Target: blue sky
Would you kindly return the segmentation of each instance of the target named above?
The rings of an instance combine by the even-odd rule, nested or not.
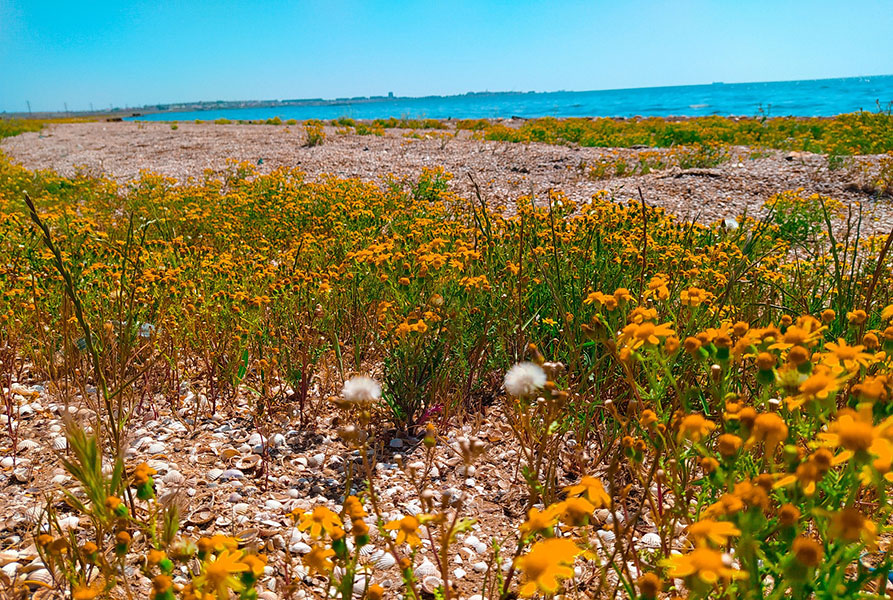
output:
[[[81,109],[198,100],[273,99],[394,94],[409,96],[477,91],[584,90],[708,83],[802,79],[893,73],[893,3],[889,0],[800,0],[546,1],[325,1],[84,1],[0,0],[0,111],[24,111],[29,99],[33,110]]]

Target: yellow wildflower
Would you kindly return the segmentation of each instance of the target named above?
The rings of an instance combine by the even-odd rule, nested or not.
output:
[[[720,579],[727,580],[745,577],[741,571],[728,567],[720,551],[704,547],[700,547],[687,554],[672,556],[662,562],[668,568],[670,577],[686,578],[695,577],[705,583],[712,585],[717,583]]]
[[[227,600],[229,596],[229,588],[239,593],[244,587],[234,575],[248,570],[248,566],[241,562],[242,552],[225,550],[213,560],[208,559],[202,562],[202,572],[200,576],[194,579],[194,583],[197,588],[216,594],[217,600]]]
[[[333,511],[324,506],[315,506],[313,511],[304,513],[301,517],[301,521],[298,527],[299,531],[308,531],[311,536],[316,538],[320,537],[323,531],[330,532],[336,528],[340,528],[343,526],[341,520]]]
[[[550,538],[534,544],[528,553],[516,559],[515,566],[524,574],[526,582],[520,589],[520,595],[525,596],[531,596],[538,590],[546,594],[553,594],[558,591],[561,579],[572,577],[574,572],[571,566],[574,560],[582,551],[574,542],[566,538]]]

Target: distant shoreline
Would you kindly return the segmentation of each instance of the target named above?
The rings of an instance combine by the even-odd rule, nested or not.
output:
[[[881,104],[893,102],[893,75],[874,75],[867,76],[809,80],[737,83],[715,82],[711,84],[612,89],[605,90],[536,92],[504,91],[492,92],[488,91],[449,95],[407,96],[384,95],[331,98],[314,98],[275,100],[227,100],[166,103],[133,107],[113,107],[107,110],[81,111],[0,112],[0,118],[47,118],[80,117],[133,119],[146,116],[153,120],[162,120],[157,115],[171,115],[173,121],[190,120],[195,119],[179,115],[220,111],[286,109],[321,109],[344,108],[353,110],[359,107],[390,104],[399,107],[433,104],[450,105],[474,100],[479,104],[486,101],[501,102],[529,103],[557,101],[567,97],[584,97],[588,96],[610,99],[612,107],[620,98],[652,95],[658,97],[692,96],[699,97],[708,94],[760,91],[770,88],[796,90],[806,88],[824,89],[836,86],[851,88],[853,83],[860,84],[880,81],[880,87],[891,96],[876,98]],[[685,110],[694,111],[711,108],[710,102],[695,101],[681,107]],[[634,115],[608,114],[557,114],[553,116],[629,117]],[[463,115],[456,118],[508,118],[515,115],[503,114],[499,115]],[[705,116],[701,114],[650,114],[645,110],[641,116],[662,116],[666,117]],[[720,106],[718,114],[722,116],[753,116],[752,112],[735,113],[722,111]],[[831,114],[790,114],[784,116],[834,116]],[[531,119],[546,114],[517,115]],[[358,120],[365,120],[365,116],[339,115],[350,116]],[[449,115],[428,117],[448,120]],[[404,115],[387,113],[392,117],[399,117]]]

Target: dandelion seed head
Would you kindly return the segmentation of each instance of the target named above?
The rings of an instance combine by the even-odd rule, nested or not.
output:
[[[375,402],[381,398],[381,387],[375,380],[367,376],[355,376],[344,383],[342,395],[346,402],[354,404],[367,404]]]
[[[526,397],[533,394],[544,386],[547,380],[545,372],[540,366],[530,362],[523,362],[514,365],[506,374],[504,380],[505,389],[511,395],[515,397]]]

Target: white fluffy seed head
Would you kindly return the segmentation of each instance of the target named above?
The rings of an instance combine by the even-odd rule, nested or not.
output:
[[[514,365],[506,374],[504,379],[504,383],[507,393],[515,397],[529,397],[539,390],[543,388],[547,380],[545,372],[539,365],[529,362],[523,362]]]
[[[344,383],[342,395],[346,402],[354,404],[369,404],[378,401],[381,397],[381,386],[373,379],[366,376],[355,376]]]

